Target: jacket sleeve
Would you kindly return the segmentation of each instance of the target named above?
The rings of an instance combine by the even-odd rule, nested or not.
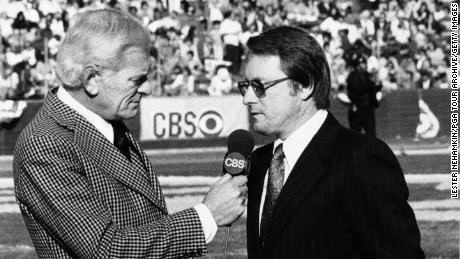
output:
[[[36,229],[41,228],[67,252],[76,257],[82,258],[178,258],[196,256],[206,252],[206,246],[200,220],[195,210],[191,208],[171,215],[167,215],[152,223],[135,227],[121,227],[112,220],[111,213],[106,204],[96,196],[81,164],[85,162],[76,158],[75,148],[70,144],[53,137],[32,137],[25,142],[17,149],[14,164],[14,172],[16,196],[30,233],[33,240],[41,240],[42,245],[47,237]]]
[[[393,259],[402,258],[406,259],[417,258],[426,258],[420,246],[420,232],[418,228],[414,213],[407,201],[409,191],[403,173],[397,160],[389,147],[381,141],[368,138],[366,142],[358,148],[352,156],[352,165],[348,176],[343,203],[343,211],[353,234],[353,238],[362,258],[384,258]]]

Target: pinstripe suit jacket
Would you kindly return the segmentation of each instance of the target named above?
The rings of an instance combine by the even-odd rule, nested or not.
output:
[[[264,179],[272,157],[273,143],[257,149],[252,155],[252,162],[248,184],[248,210],[247,229],[248,255],[250,259],[259,258],[311,258],[315,259],[328,258],[365,258],[376,259],[381,258],[396,259],[425,258],[420,246],[420,233],[412,210],[407,202],[408,190],[402,171],[396,158],[386,144],[379,140],[353,132],[341,126],[332,115],[328,114],[327,119],[295,164],[278,198],[274,211],[266,243],[262,245],[259,240],[259,210]]]
[[[51,92],[33,120],[23,131],[17,141],[14,160],[14,178],[16,198],[38,255],[42,258],[176,258],[198,256],[207,251],[203,232],[199,217],[193,208],[174,214],[168,215],[161,189],[147,157],[130,133],[126,133],[130,141],[131,163],[109,141],[81,116],[64,104]]]

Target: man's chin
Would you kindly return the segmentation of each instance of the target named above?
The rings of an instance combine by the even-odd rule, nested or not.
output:
[[[263,127],[259,127],[256,125],[253,126],[253,127],[256,132],[262,135],[267,136],[271,135],[271,132],[267,129]]]
[[[135,118],[138,113],[138,110],[134,111],[128,112],[127,113],[121,114],[119,116],[121,120],[129,120]]]

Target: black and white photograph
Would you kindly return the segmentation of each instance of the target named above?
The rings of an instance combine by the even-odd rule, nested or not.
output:
[[[0,0],[0,259],[83,258],[366,259],[460,259],[460,212],[458,162],[458,2],[449,0]]]

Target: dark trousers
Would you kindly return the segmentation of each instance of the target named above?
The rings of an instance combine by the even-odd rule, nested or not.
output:
[[[375,110],[373,109],[362,109],[359,108],[355,111],[349,108],[348,116],[349,124],[351,129],[356,131],[360,133],[363,128],[365,133],[365,134],[369,135],[376,136]]]
[[[226,43],[225,48],[224,60],[232,62],[232,63],[229,68],[230,73],[234,74],[235,75],[239,74],[240,66],[241,68],[242,58],[241,59],[242,51],[240,47],[241,46],[236,46],[227,44]]]

